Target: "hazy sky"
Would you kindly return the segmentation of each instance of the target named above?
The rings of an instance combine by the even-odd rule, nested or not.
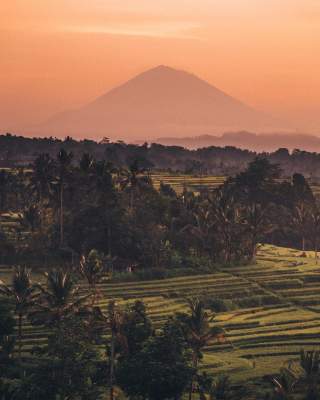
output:
[[[313,128],[319,132],[320,120],[320,0],[48,0],[0,0],[0,132],[41,122],[56,112],[84,104],[138,73],[159,64],[163,64],[193,72],[228,93],[262,110],[292,119],[295,126]]]

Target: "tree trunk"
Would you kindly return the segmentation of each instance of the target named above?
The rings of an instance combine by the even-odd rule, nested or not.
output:
[[[305,238],[303,235],[302,240],[302,250],[304,253],[305,249]]]
[[[60,247],[64,246],[63,245],[64,239],[64,226],[63,209],[63,184],[61,181],[60,194]]]
[[[131,187],[130,196],[130,208],[131,212],[133,212],[134,196],[134,189],[135,188]]]
[[[257,248],[257,239],[255,235],[252,240],[252,249],[251,260],[254,264],[256,262]]]
[[[189,394],[189,400],[192,400],[192,398],[194,387],[194,378],[197,372],[198,360],[197,356],[194,353],[193,358],[193,360],[192,365],[193,363],[194,372],[191,379],[191,382]]]
[[[22,314],[23,313],[19,312],[18,319],[18,355],[20,367],[20,371],[21,370],[22,360]]]
[[[114,364],[115,346],[115,336],[112,328],[111,346],[110,363],[110,400],[113,400],[114,398]]]
[[[42,234],[43,230],[43,201],[42,192],[40,192],[39,197],[40,197],[39,201],[40,207],[40,231]]]
[[[111,229],[110,222],[109,220],[108,230],[107,228],[108,238],[108,254],[111,258],[112,254],[111,238],[112,235],[111,234]]]

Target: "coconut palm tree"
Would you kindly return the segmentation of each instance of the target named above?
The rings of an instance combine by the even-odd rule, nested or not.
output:
[[[57,155],[57,182],[59,189],[60,216],[60,246],[62,247],[64,243],[64,191],[67,180],[70,174],[71,169],[71,165],[73,157],[73,152],[67,152],[62,148]]]
[[[109,374],[110,396],[110,400],[114,399],[115,368],[116,356],[116,345],[118,344],[124,353],[128,349],[128,345],[125,332],[124,333],[125,326],[127,319],[127,314],[119,309],[115,301],[111,300],[108,304],[107,313],[103,313],[100,307],[95,307],[95,316],[98,322],[100,320],[100,325],[102,329],[107,329],[111,334],[110,341],[109,364]]]
[[[11,178],[10,173],[9,173],[5,170],[0,170],[0,211],[5,209],[5,208],[7,204],[7,193],[10,191],[8,190],[11,183]]]
[[[94,249],[89,252],[88,256],[81,255],[80,264],[80,272],[82,276],[87,282],[90,288],[92,296],[92,306],[94,306],[96,300],[98,295],[97,290],[97,285],[103,276],[104,269],[103,256],[96,250]]]
[[[242,221],[242,217],[240,208],[232,195],[222,193],[220,190],[215,196],[211,202],[212,206],[211,209],[212,217],[216,227],[218,237],[222,245],[222,249],[224,261],[228,263],[232,260],[233,250],[233,244],[235,237],[239,235],[239,231]]]
[[[309,351],[304,351],[303,348],[300,352],[300,367],[303,372],[303,380],[307,383],[308,387],[308,391],[314,390],[319,376],[320,370],[320,352],[315,350]]]
[[[19,266],[14,269],[11,285],[7,285],[0,279],[0,293],[10,297],[13,301],[15,305],[15,312],[18,318],[18,352],[20,363],[21,364],[22,343],[23,331],[23,319],[27,314],[31,306],[33,305],[38,294],[35,286],[32,282],[31,277],[31,272],[28,268]]]
[[[94,163],[94,160],[92,155],[88,153],[84,153],[81,158],[79,162],[79,168],[81,172],[86,174],[89,173]]]
[[[209,209],[206,204],[203,204],[198,207],[193,213],[194,220],[194,224],[188,224],[179,231],[182,233],[186,231],[190,232],[193,236],[197,238],[201,246],[201,250],[206,253],[212,252],[213,243],[211,243],[212,237],[211,233],[215,225],[211,214]]]
[[[79,311],[85,304],[87,300],[91,295],[81,296],[79,294],[79,286],[75,285],[73,278],[69,272],[66,272],[61,269],[52,269],[49,273],[45,273],[47,280],[46,286],[38,285],[41,291],[40,300],[37,304],[37,308],[32,315],[34,322],[40,322],[51,326],[55,326],[59,329],[60,324],[63,319]]]
[[[308,226],[310,222],[310,207],[307,203],[303,201],[299,201],[294,207],[292,215],[292,224],[293,226],[301,236],[301,247],[302,251],[305,251],[305,244],[306,238],[308,231]]]
[[[318,249],[319,245],[320,227],[320,209],[318,204],[316,204],[312,209],[310,213],[310,221],[309,230],[310,238],[313,244],[316,264],[318,264]]]
[[[286,368],[283,368],[280,373],[279,377],[275,377],[271,379],[276,400],[291,400],[295,391],[295,387],[297,382],[297,378],[296,377],[291,371]]]
[[[40,154],[35,160],[33,164],[29,187],[31,190],[31,192],[35,194],[39,205],[40,223],[40,227],[42,231],[44,220],[44,210],[45,200],[49,195],[51,190],[51,186],[53,179],[53,161],[48,154]]]
[[[117,172],[116,168],[114,168],[113,164],[104,160],[94,163],[93,173],[94,189],[96,191],[99,204],[105,205],[106,201],[107,196],[113,193],[114,187],[113,178],[113,174]]]
[[[253,262],[256,259],[257,247],[259,241],[259,237],[263,234],[270,233],[275,228],[271,221],[270,216],[271,206],[265,206],[259,203],[254,203],[245,206],[243,223],[245,228],[245,232],[248,233],[250,239],[249,242],[250,257]]]
[[[129,167],[128,169],[120,171],[120,188],[123,190],[128,188],[130,195],[130,201],[129,206],[131,211],[133,210],[134,202],[135,197],[139,189],[143,186],[149,183],[149,178],[145,176],[146,169],[140,167],[138,160],[135,160]]]
[[[23,210],[23,213],[19,214],[19,221],[22,227],[24,227],[31,230],[31,232],[34,232],[37,225],[39,221],[39,216],[41,222],[41,214],[39,209],[38,209],[37,205],[33,204],[31,204]]]
[[[210,317],[209,316],[202,301],[197,298],[188,300],[190,314],[181,314],[179,318],[182,323],[182,328],[187,342],[192,352],[192,365],[196,374],[198,367],[198,363],[202,356],[202,351],[208,344],[214,340],[222,340],[224,337],[224,331],[221,327],[211,326],[214,320],[214,316]],[[194,389],[194,375],[192,379],[189,396],[191,400]]]
[[[113,400],[114,396],[114,377],[115,355],[115,347],[116,339],[118,331],[119,319],[119,315],[116,310],[115,303],[114,301],[110,301],[108,307],[108,316],[109,324],[111,332],[110,355],[110,375],[109,379],[110,385],[110,400]]]

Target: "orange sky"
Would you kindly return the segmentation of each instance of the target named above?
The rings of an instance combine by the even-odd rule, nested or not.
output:
[[[289,118],[297,127],[320,132],[320,53],[320,0],[77,0],[0,0],[0,131],[17,130],[45,120],[54,113],[84,104],[138,73],[159,64],[163,64],[193,72],[228,93],[260,109],[278,116]]]

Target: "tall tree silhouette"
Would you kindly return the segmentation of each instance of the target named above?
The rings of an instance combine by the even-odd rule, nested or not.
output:
[[[209,317],[203,302],[199,298],[195,298],[188,301],[189,309],[189,314],[180,314],[178,317],[182,324],[182,328],[187,342],[192,351],[192,365],[196,373],[198,369],[198,363],[202,356],[202,349],[206,346],[213,340],[221,340],[224,336],[224,332],[222,328],[210,325],[214,321],[214,317]],[[189,399],[191,400],[194,389],[194,376],[191,382],[191,384],[189,395]]]
[[[32,192],[36,195],[37,201],[39,205],[40,223],[41,230],[42,230],[44,221],[44,203],[46,198],[48,198],[50,191],[53,178],[53,161],[48,154],[40,154],[35,160],[32,167],[32,172],[30,182],[30,188]]]
[[[128,169],[121,171],[120,184],[121,189],[128,189],[130,194],[130,203],[129,201],[131,211],[133,210],[135,197],[140,187],[147,183],[148,179],[144,176],[145,169],[140,167],[138,160],[134,160],[132,164],[130,164]]]
[[[72,159],[73,159],[73,155],[71,152],[67,152],[62,148],[57,155],[57,180],[59,188],[60,212],[60,246],[62,247],[64,243],[64,190],[68,180],[70,176]]]
[[[0,170],[0,211],[5,209],[7,201],[7,196],[8,194],[11,181],[10,173],[9,173],[5,170]]]
[[[20,363],[21,365],[22,348],[23,326],[23,319],[26,315],[34,303],[37,294],[35,286],[32,283],[30,270],[25,267],[19,267],[21,266],[15,268],[13,273],[11,285],[7,285],[2,281],[0,279],[0,293],[10,297],[13,301],[15,305],[15,312],[18,318],[18,352]]]

